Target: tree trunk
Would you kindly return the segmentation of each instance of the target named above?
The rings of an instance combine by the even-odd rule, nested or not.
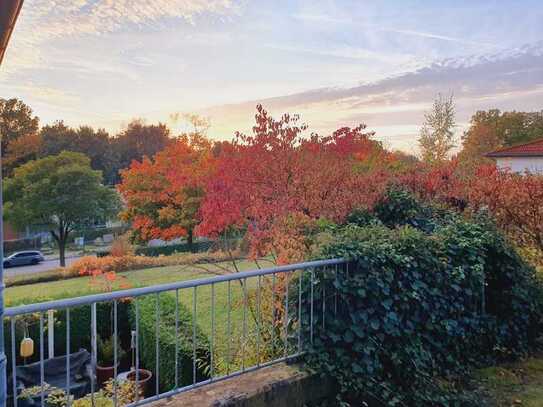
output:
[[[187,232],[187,242],[190,252],[194,252],[193,239],[193,230],[191,227]]]
[[[61,268],[66,266],[65,255],[65,251],[66,239],[60,240],[60,238],[58,242],[59,252],[59,258]]]
[[[59,249],[59,260],[61,268],[66,266],[65,255],[65,250],[69,232],[68,229],[67,231],[63,226],[59,227],[58,234],[54,231],[51,231],[51,234],[56,242]]]

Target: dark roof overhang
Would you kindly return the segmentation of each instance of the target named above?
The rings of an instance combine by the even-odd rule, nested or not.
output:
[[[23,4],[23,0],[2,0],[0,3],[0,64],[2,63],[8,44],[10,38],[15,25],[16,21],[21,9]]]

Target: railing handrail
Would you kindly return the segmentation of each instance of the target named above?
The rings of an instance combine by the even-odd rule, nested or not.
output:
[[[128,289],[104,293],[97,294],[30,304],[6,308],[4,313],[4,317],[13,317],[18,315],[81,306],[99,302],[117,300],[123,298],[133,297],[180,289],[192,288],[205,285],[267,275],[271,274],[288,272],[300,269],[337,265],[346,263],[348,261],[339,257],[334,259],[320,260],[266,268],[228,274],[205,278],[189,280],[137,288]]]

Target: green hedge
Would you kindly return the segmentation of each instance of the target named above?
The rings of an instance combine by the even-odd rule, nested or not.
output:
[[[469,221],[459,216],[412,203],[403,210],[396,200],[407,198],[401,194],[389,194],[373,222],[360,214],[351,219],[359,219],[364,226],[351,224],[340,227],[321,254],[324,258],[343,257],[352,260],[348,272],[343,269],[336,283],[333,273],[318,273],[313,306],[320,311],[322,304],[321,288],[325,287],[328,294],[326,309],[332,309],[330,293],[339,293],[338,314],[327,320],[325,329],[321,329],[320,313],[315,313],[315,344],[308,357],[309,364],[338,380],[343,400],[360,405],[364,400],[370,405],[478,405],[467,395],[446,391],[437,378],[461,373],[473,366],[489,364],[499,359],[522,355],[535,347],[541,332],[541,288],[533,269],[525,263],[492,224],[482,220]],[[310,304],[305,304],[306,329]],[[309,287],[308,281],[303,283],[304,290]],[[310,298],[307,291],[303,298]],[[419,218],[424,212],[427,218]]]
[[[161,293],[159,303],[159,354],[160,392],[171,390],[175,387],[175,346],[176,341],[175,324],[175,297],[169,293]],[[153,295],[138,299],[139,315],[139,326],[140,360],[141,366],[152,371],[155,376],[156,356],[156,315],[157,297]],[[192,315],[183,305],[179,303],[179,327],[178,374],[180,386],[188,385],[193,383],[193,338]],[[208,339],[202,332],[197,326],[196,344],[197,366],[197,381],[207,380],[210,361],[210,348]],[[133,326],[135,319],[135,304],[133,303],[131,309],[130,316]],[[155,384],[154,377],[151,386]]]
[[[119,226],[103,228],[93,229],[89,229],[82,231],[78,231],[74,232],[74,237],[84,237],[86,243],[90,243],[96,239],[106,234],[111,234],[115,236],[121,235],[130,230],[130,226],[124,225],[123,226]]]
[[[170,255],[175,253],[198,252],[204,252],[208,250],[212,247],[213,243],[212,241],[203,241],[201,242],[194,242],[191,248],[187,243],[171,245],[152,247],[141,247],[136,249],[135,254],[154,257],[162,255]]]
[[[187,243],[171,245],[151,247],[145,247],[136,249],[136,254],[154,257],[162,255],[170,255],[176,253],[183,253],[204,251],[208,249],[210,245],[207,241],[203,244],[199,243],[193,243],[192,249]]]

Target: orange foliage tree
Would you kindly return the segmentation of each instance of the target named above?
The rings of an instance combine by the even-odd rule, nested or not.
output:
[[[129,168],[121,172],[122,181],[119,186],[119,190],[125,200],[126,208],[122,215],[124,219],[130,221],[138,239],[145,241],[156,238],[168,240],[186,235],[189,246],[193,243],[194,230],[200,221],[199,210],[204,194],[204,187],[215,166],[211,148],[213,144],[206,138],[197,134],[181,136],[152,158],[144,157],[141,162],[133,161]]]

